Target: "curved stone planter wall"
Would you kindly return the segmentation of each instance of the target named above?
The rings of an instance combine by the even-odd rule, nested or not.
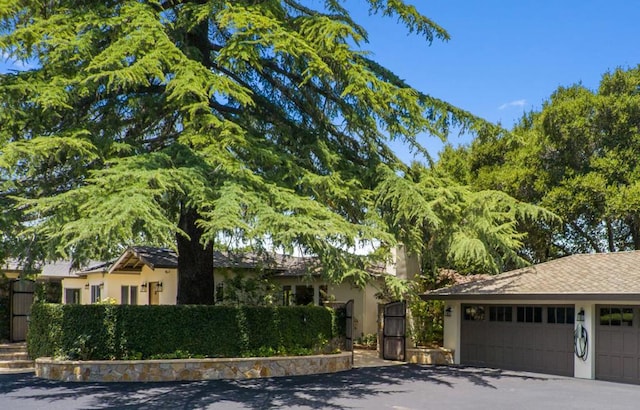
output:
[[[454,364],[453,355],[453,350],[441,348],[431,349],[433,348],[407,348],[405,354],[406,354],[407,362],[411,363],[424,364],[445,365]]]
[[[36,359],[35,370],[37,377],[53,380],[64,381],[107,382],[166,381],[182,381],[228,379],[243,379],[329,373],[350,370],[352,366],[352,352],[344,352],[337,354],[329,355],[253,358],[184,359],[162,360],[134,360],[94,361],[65,361],[42,358]]]

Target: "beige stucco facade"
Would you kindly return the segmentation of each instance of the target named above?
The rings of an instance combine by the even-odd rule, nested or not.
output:
[[[176,304],[177,294],[177,270],[163,268],[153,269],[145,264],[139,272],[89,272],[78,277],[64,278],[62,282],[62,303],[74,303],[73,297],[81,304],[89,304],[99,302],[112,301],[118,304],[130,304],[134,302],[138,305],[158,304],[165,305]],[[313,305],[321,305],[324,298],[324,289],[327,289],[327,300],[334,302],[345,302],[354,299],[354,333],[355,338],[377,333],[377,323],[378,301],[375,295],[380,291],[378,282],[371,283],[361,289],[346,282],[338,285],[330,285],[318,278],[305,278],[293,276],[274,276],[269,279],[277,288],[280,293],[285,287],[290,286],[292,305],[297,291],[307,287],[313,288]],[[215,269],[214,274],[215,285],[225,287],[223,283],[235,274],[231,269]],[[250,270],[242,271],[243,276],[260,274]],[[276,304],[282,304],[283,300],[276,300]],[[127,293],[126,300],[123,300],[123,293]],[[130,293],[134,292],[135,298]]]

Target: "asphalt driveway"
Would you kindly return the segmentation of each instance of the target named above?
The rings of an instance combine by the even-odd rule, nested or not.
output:
[[[468,409],[634,409],[640,402],[640,386],[629,385],[518,372],[464,367],[440,367],[404,364],[392,366],[360,368],[336,374],[240,381],[216,381],[181,383],[64,383],[41,380],[31,375],[0,375],[0,409],[103,409],[261,409],[284,408],[307,409],[392,409],[396,410],[437,408]]]

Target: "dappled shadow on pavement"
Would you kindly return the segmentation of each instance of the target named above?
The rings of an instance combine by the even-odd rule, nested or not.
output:
[[[41,402],[43,406],[74,398],[90,404],[90,408],[151,409],[165,408],[180,409],[204,408],[208,407],[262,409],[286,407],[297,407],[331,409],[349,408],[336,403],[352,399],[373,398],[405,391],[404,383],[409,382],[443,387],[454,390],[457,383],[467,383],[488,388],[496,388],[493,384],[497,379],[512,378],[532,380],[550,380],[553,376],[530,375],[500,370],[465,367],[428,366],[422,365],[399,365],[392,366],[360,368],[345,372],[332,374],[235,381],[228,380],[192,382],[154,383],[66,383],[49,381],[36,378],[32,375],[0,375],[0,397],[7,395],[17,399],[22,397]]]

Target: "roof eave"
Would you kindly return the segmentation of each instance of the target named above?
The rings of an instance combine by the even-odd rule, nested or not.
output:
[[[459,300],[463,301],[484,300],[528,300],[545,301],[568,300],[593,300],[612,301],[623,300],[640,301],[640,293],[546,293],[542,294],[538,293],[522,293],[500,294],[483,294],[475,293],[473,294],[423,294],[419,296],[424,300]]]

